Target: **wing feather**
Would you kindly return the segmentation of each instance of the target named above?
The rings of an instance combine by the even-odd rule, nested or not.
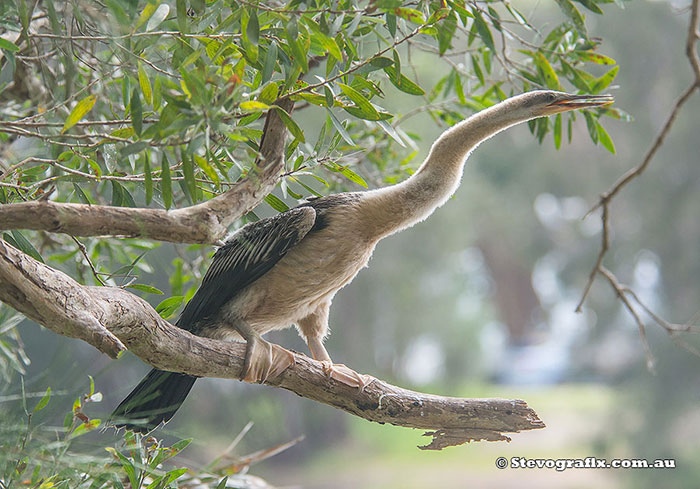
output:
[[[295,208],[270,218],[263,219],[245,226],[232,236],[227,241],[214,255],[212,263],[207,271],[200,287],[185,307],[177,323],[178,327],[197,333],[199,321],[213,316],[230,300],[244,288],[254,282],[266,273],[294,246],[303,239],[313,226],[316,218],[316,212],[311,206]]]

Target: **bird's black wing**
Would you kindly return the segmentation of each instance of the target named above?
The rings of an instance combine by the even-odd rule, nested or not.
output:
[[[301,241],[313,226],[316,218],[316,211],[311,206],[302,206],[290,210],[273,217],[260,220],[245,226],[232,236],[214,255],[212,263],[207,271],[200,287],[185,307],[177,323],[179,327],[195,333],[199,330],[198,323],[215,315],[225,303],[232,299],[238,292],[258,279],[267,272],[294,246]]]

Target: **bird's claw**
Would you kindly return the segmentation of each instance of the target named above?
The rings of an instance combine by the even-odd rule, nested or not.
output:
[[[322,361],[323,371],[329,377],[339,382],[349,386],[358,388],[362,393],[365,388],[375,380],[374,377],[356,372],[343,364],[335,364],[330,361]]]
[[[251,383],[263,383],[278,376],[289,367],[295,364],[295,358],[293,353],[275,344],[270,343],[265,340],[260,338],[247,344],[242,380]]]

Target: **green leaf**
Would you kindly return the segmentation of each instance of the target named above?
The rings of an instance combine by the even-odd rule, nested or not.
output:
[[[142,63],[139,60],[138,67],[138,74],[139,82],[144,98],[148,104],[152,104],[152,89],[150,81],[144,68]]]
[[[112,206],[135,207],[135,203],[131,195],[126,188],[124,188],[121,184],[114,180],[111,180],[112,190],[112,199],[111,204]]]
[[[272,104],[277,99],[278,93],[278,86],[276,82],[270,82],[264,86],[260,93],[258,97],[258,101],[267,104]]]
[[[609,57],[599,53],[589,50],[585,51],[576,51],[575,53],[581,60],[603,65],[612,65],[617,64],[615,60]]]
[[[576,28],[583,36],[587,38],[587,32],[583,15],[580,12],[573,4],[570,0],[556,0],[557,3],[566,16],[570,18],[573,22]]]
[[[438,34],[439,54],[442,55],[449,49],[457,27],[457,21],[455,13],[450,11],[450,15],[443,21],[438,30]]]
[[[446,2],[449,7],[455,11],[456,11],[463,23],[466,27],[469,18],[473,18],[475,16],[467,10],[460,4],[462,2],[456,2],[452,0],[447,0]]]
[[[40,262],[45,263],[41,255],[31,243],[20,231],[16,230],[12,230],[11,235],[7,233],[3,234],[4,239],[21,251],[35,259]]]
[[[187,24],[187,0],[176,0],[177,19],[178,25],[179,30],[183,33],[188,33]]]
[[[535,30],[521,13],[515,8],[512,5],[506,4],[504,5],[514,19],[520,24],[529,30],[533,31]]]
[[[280,199],[273,194],[268,194],[264,199],[265,202],[271,206],[271,207],[279,212],[286,212],[290,208]]]
[[[561,63],[564,70],[565,75],[575,87],[584,92],[587,93],[591,92],[590,85],[588,79],[593,79],[592,75],[591,75],[584,71],[574,68],[569,64],[562,60],[561,59]]]
[[[175,455],[177,454],[186,448],[192,442],[193,438],[190,438],[186,439],[182,439],[175,443],[170,447],[170,451]]]
[[[144,284],[131,284],[127,286],[127,288],[131,288],[144,292],[152,294],[163,295],[164,293],[156,287]]]
[[[605,148],[613,154],[616,153],[614,144],[611,138],[600,122],[596,121],[596,125],[598,134],[599,141]]]
[[[255,9],[251,9],[249,13],[249,17],[248,22],[246,28],[246,33],[248,41],[257,46],[259,42],[259,22],[256,11]]]
[[[425,18],[423,14],[419,11],[411,8],[398,7],[391,10],[393,14],[415,24],[421,24],[425,23]]]
[[[553,135],[554,139],[555,148],[559,150],[561,146],[562,128],[562,119],[561,114],[557,114],[555,118]]]
[[[184,301],[185,297],[183,296],[174,296],[164,300],[157,305],[155,309],[163,319],[167,319],[174,315]]]
[[[132,93],[130,101],[130,109],[131,113],[132,125],[136,134],[140,136],[142,131],[143,118],[143,114],[141,101],[138,89],[135,88]]]
[[[125,157],[132,154],[135,154],[145,149],[149,144],[145,141],[139,141],[128,145],[121,148],[119,152],[122,157]]]
[[[171,176],[170,171],[169,162],[167,158],[164,153],[161,163],[161,192],[165,208],[168,209],[172,206],[172,199]]]
[[[178,68],[182,71],[186,67],[198,60],[206,49],[199,48],[188,55],[182,62]],[[191,76],[192,74],[188,72],[182,73],[185,80],[190,91],[194,89],[198,89],[201,87],[198,85],[190,85],[194,82],[199,81],[199,78]],[[203,88],[203,85],[200,86]]]
[[[363,119],[376,121],[382,119],[374,106],[364,97],[362,93],[349,86],[339,82],[338,85],[346,96],[353,102],[354,102],[359,110],[354,113],[350,111],[351,107],[344,107],[346,111],[347,111],[354,115]]]
[[[0,37],[0,49],[2,49],[10,53],[15,53],[19,51],[19,47],[17,46],[13,43],[5,39]]]
[[[533,59],[538,69],[544,80],[547,87],[554,90],[561,90],[561,86],[555,71],[549,62],[542,53],[538,51],[535,55]]]
[[[44,409],[49,402],[51,395],[51,387],[47,387],[45,394],[33,409],[33,413],[35,413]]]
[[[276,43],[272,42],[269,47],[266,55],[262,73],[261,78],[261,83],[266,83],[271,77],[274,71],[277,62],[277,58],[278,52]]]
[[[87,195],[81,188],[78,184],[74,182],[73,185],[75,193],[78,198],[82,203],[90,205],[93,204],[93,203]]]
[[[398,143],[401,147],[406,147],[406,145],[401,137],[394,127],[389,123],[385,120],[380,120],[382,121],[377,121],[377,125],[387,134]]]
[[[394,36],[395,38],[397,28],[396,17],[395,15],[388,13],[385,15],[386,23],[386,27],[393,39]]]
[[[243,110],[250,111],[259,111],[268,110],[271,106],[260,101],[245,101],[240,103],[239,107]]]
[[[495,47],[492,35],[488,26],[484,19],[479,11],[474,11],[474,20],[476,27],[479,36],[487,47],[493,51],[495,50]]]
[[[584,7],[593,12],[600,15],[604,15],[602,9],[596,5],[595,0],[576,0],[576,1],[584,6]]]
[[[78,122],[92,109],[95,104],[97,99],[97,95],[91,95],[79,101],[70,113],[65,122],[61,133],[64,133]]]
[[[209,179],[218,184],[220,180],[218,175],[214,169],[205,158],[199,155],[195,154],[194,156],[194,160],[198,167],[202,169]]]
[[[367,184],[364,179],[354,172],[348,168],[346,167],[341,169],[340,173],[348,179],[353,182],[367,189]]]
[[[591,85],[591,91],[593,94],[597,94],[609,86],[615,78],[619,70],[619,66],[615,66],[603,75],[595,80]]]
[[[150,155],[146,151],[143,158],[144,165],[145,191],[145,197],[146,205],[150,204],[152,200],[153,190],[153,183],[151,169],[150,159]]]
[[[285,31],[288,43],[291,49],[294,61],[304,73],[309,71],[307,56],[298,41],[299,35],[297,22],[295,17],[293,15],[288,23]]]
[[[597,123],[592,113],[588,111],[583,111],[584,116],[586,121],[587,127],[591,140],[596,144],[598,144],[599,138],[598,132]]]
[[[608,108],[603,109],[602,114],[603,115],[627,122],[632,122],[633,118],[630,114],[618,108],[612,108],[606,107]]]
[[[158,7],[160,2],[151,2],[147,3],[140,15],[134,27],[133,31],[138,30],[155,12]]]
[[[182,468],[178,469],[175,469],[167,472],[167,481],[166,485],[168,485],[186,473],[187,473],[188,469],[186,468]]]
[[[188,154],[182,154],[183,173],[184,177],[185,184],[190,194],[191,200],[196,203],[196,194],[197,190],[195,178],[194,173],[194,168],[193,163]]]
[[[169,5],[163,3],[160,4],[147,22],[146,31],[151,31],[157,28],[167,17],[169,13],[170,9]]]
[[[351,146],[355,146],[354,142],[345,128],[335,115],[330,109],[327,109],[327,112],[330,118],[332,123],[338,132],[345,141]]]
[[[159,110],[161,105],[162,97],[161,93],[162,91],[162,80],[160,76],[156,75],[155,82],[153,86],[152,97],[152,106],[155,111]]]
[[[327,108],[328,107],[333,107],[335,104],[335,98],[334,94],[328,86],[324,86],[324,91],[326,103]]]
[[[301,142],[305,142],[305,137],[303,132],[293,119],[289,116],[285,110],[277,106],[272,106],[276,111],[278,115],[282,120],[285,125],[293,136]]]
[[[105,449],[117,457],[125,473],[126,473],[132,488],[136,488],[139,487],[138,479],[135,468],[131,461],[126,457],[115,449],[111,447],[106,447]]]
[[[337,41],[328,35],[329,30],[325,30],[314,20],[309,17],[304,16],[301,19],[306,26],[312,31],[311,36],[311,41],[322,46],[324,50],[328,52],[335,60],[342,61],[342,53]],[[324,22],[323,17],[321,17],[321,22]]]
[[[397,75],[396,71],[394,67],[387,67],[383,69],[389,76],[390,80],[394,86],[405,93],[413,95],[424,95],[425,91],[418,85],[408,78],[402,74],[397,79]]]
[[[482,85],[485,84],[485,78],[480,66],[479,67],[478,57],[475,55],[471,55],[472,66],[474,71],[477,76],[477,77]]]

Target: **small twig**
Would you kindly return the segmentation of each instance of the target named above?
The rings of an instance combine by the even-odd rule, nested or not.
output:
[[[599,207],[608,202],[625,186],[632,180],[640,176],[646,169],[658,150],[662,146],[667,135],[670,131],[680,110],[694,92],[700,85],[700,80],[696,80],[693,84],[686,89],[677,101],[673,108],[662,129],[655,140],[652,146],[646,154],[641,164],[625,173],[609,190],[602,194],[598,202],[589,212],[589,214],[594,211]]]
[[[603,259],[610,248],[609,223],[609,207],[613,198],[617,196],[622,189],[633,180],[641,176],[663,144],[667,135],[671,130],[680,111],[685,104],[696,91],[700,89],[700,59],[698,55],[696,43],[700,38],[698,30],[700,25],[700,0],[692,0],[686,47],[686,54],[694,75],[693,83],[683,92],[674,105],[661,130],[639,165],[629,170],[607,191],[602,194],[594,207],[588,212],[584,218],[601,207],[602,234],[600,250],[576,309],[579,313],[588,296],[596,276],[598,272],[606,278],[637,324],[644,347],[649,368],[653,370],[653,359],[646,336],[644,324],[627,297],[628,293],[635,301],[653,320],[670,334],[673,340],[677,342],[675,335],[680,332],[700,332],[697,328],[687,325],[683,326],[672,324],[651,311],[630,288],[622,285],[614,274],[602,265]]]
[[[64,127],[64,122],[42,122],[20,121],[0,121],[0,127],[8,126],[11,127]],[[73,125],[77,127],[82,126],[119,125],[132,125],[132,119],[114,119],[116,120],[94,121],[78,121]],[[144,119],[142,123],[155,123],[159,122],[158,119]]]
[[[581,312],[584,303],[591,289],[597,274],[600,271],[603,259],[610,246],[609,231],[609,206],[606,201],[602,206],[602,213],[601,217],[602,225],[602,229],[601,246],[595,264],[590,273],[581,298],[574,312]]]
[[[654,358],[649,345],[646,333],[646,328],[638,313],[625,294],[626,287],[621,284],[613,273],[602,265],[599,269],[599,271],[608,281],[618,297],[632,316],[637,325],[647,361],[647,368],[653,373],[655,370],[654,364],[655,366]]]
[[[102,286],[106,286],[106,285],[99,276],[99,274],[94,266],[87,253],[87,250],[83,243],[79,241],[76,237],[71,235],[72,240],[77,244],[81,253],[87,262],[92,272],[94,277]]]

